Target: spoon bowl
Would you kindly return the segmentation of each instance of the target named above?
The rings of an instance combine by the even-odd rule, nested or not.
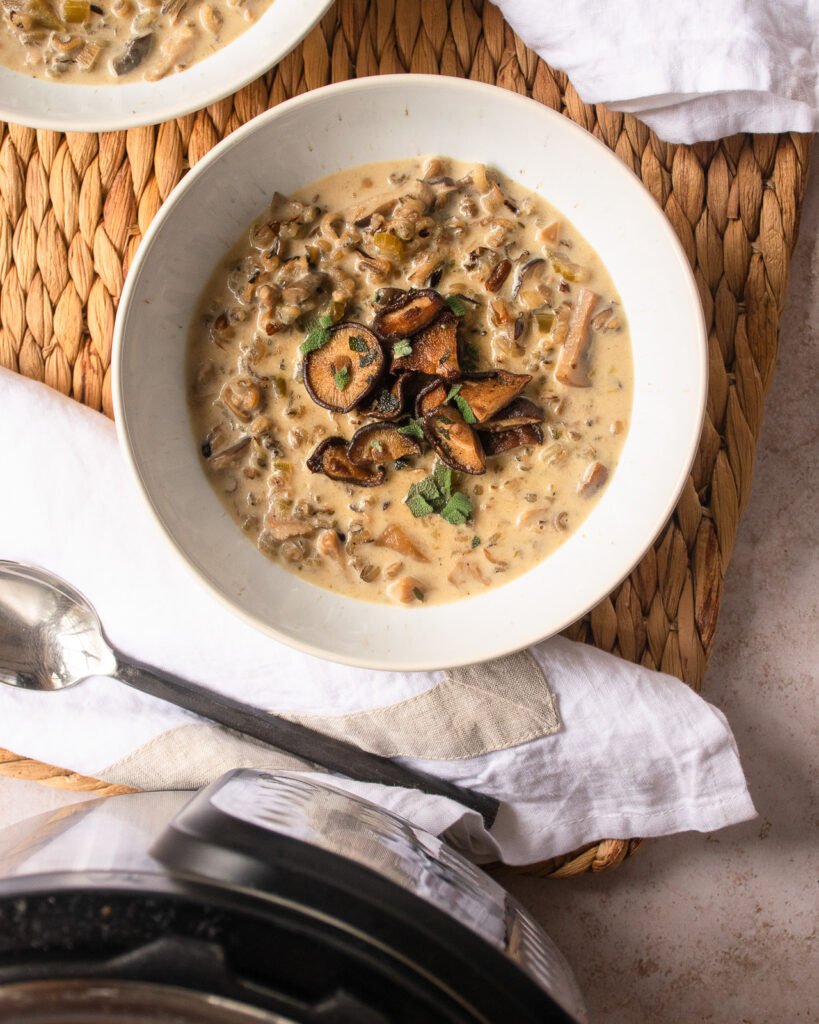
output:
[[[65,581],[36,567],[0,560],[0,682],[31,690],[61,690],[91,676],[113,674],[117,667],[116,655],[106,641],[98,615],[82,594]]]

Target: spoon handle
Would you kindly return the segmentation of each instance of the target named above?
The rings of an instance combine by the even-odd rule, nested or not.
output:
[[[487,828],[491,828],[499,808],[498,800],[405,766],[393,760],[363,750],[352,744],[267,712],[246,705],[225,695],[205,688],[116,652],[117,662],[116,677],[135,689],[182,708],[328,770],[358,781],[414,789],[431,795],[449,798],[481,814]]]

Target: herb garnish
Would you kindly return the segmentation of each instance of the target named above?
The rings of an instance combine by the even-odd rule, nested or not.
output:
[[[470,498],[462,492],[455,492],[440,513],[443,518],[452,525],[463,525],[470,518],[472,511],[472,504]]]
[[[349,348],[353,351],[359,354],[359,367],[365,368],[374,362],[377,354],[375,348],[368,345],[365,339],[360,336],[351,336],[349,340]]]
[[[410,487],[405,503],[413,516],[418,518],[434,513],[440,514],[450,525],[462,525],[472,516],[472,501],[466,494],[460,491],[453,491],[453,474],[450,468],[438,462],[435,467],[432,475]]]
[[[411,418],[407,424],[398,428],[398,433],[406,436],[410,436],[419,439],[423,439],[425,435],[421,425],[422,421],[421,419],[413,419]]]
[[[336,387],[339,391],[343,391],[346,388],[350,381],[350,372],[348,366],[343,366],[334,373],[334,382]]]
[[[456,316],[461,317],[466,315],[467,310],[460,296],[456,295],[451,295],[446,297],[446,301],[449,308]]]
[[[333,322],[332,316],[326,314],[318,318],[310,327],[305,340],[300,346],[300,351],[306,355],[326,345],[330,339],[330,328]]]
[[[471,546],[473,549],[481,545],[481,538],[476,535],[472,537]]]
[[[473,424],[477,422],[477,418],[469,404],[460,394],[462,384],[456,384],[450,390],[445,401],[447,402],[454,401],[464,420],[468,424]]]
[[[392,354],[394,358],[403,358],[411,355],[413,350],[411,342],[406,339],[400,339],[393,344]]]

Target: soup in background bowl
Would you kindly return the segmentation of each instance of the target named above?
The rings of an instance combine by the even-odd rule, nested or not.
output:
[[[0,0],[0,120],[61,132],[106,132],[157,124],[199,110],[234,93],[263,74],[291,51],[327,11],[334,0]]]
[[[455,79],[421,76],[385,76],[326,87],[282,104],[230,135],[185,177],[154,219],[129,272],[117,316],[112,386],[119,435],[143,499],[173,551],[220,600],[270,636],[315,655],[375,669],[420,670],[476,662],[514,650],[557,632],[611,592],[640,558],[669,517],[686,478],[699,438],[706,392],[706,340],[697,288],[670,223],[638,180],[597,140],[552,110],[504,90]],[[552,552],[504,583],[500,572],[465,600],[432,597],[406,605],[390,599],[364,600],[314,584],[261,550],[214,487],[201,447],[206,439],[191,428],[189,334],[197,316],[216,314],[201,307],[204,288],[278,194],[311,205],[310,184],[365,165],[416,160],[423,178],[429,154],[447,156],[454,181],[483,166],[495,169],[513,202],[535,192],[536,219],[558,218],[574,248],[545,243],[580,266],[584,239],[605,270],[575,285],[550,264],[550,280],[532,283],[552,291],[542,326],[561,306],[560,278],[567,280],[572,309],[579,308],[581,286],[601,296],[589,315],[625,314],[619,330],[592,328],[589,373],[609,370],[595,365],[594,346],[625,341],[631,364],[632,399],[623,417],[622,447],[604,458],[617,461],[585,517]],[[415,518],[397,494],[401,524],[431,562],[405,565],[409,577],[435,566],[432,529],[453,530],[488,569],[492,563],[482,552],[491,534],[476,525],[483,511],[473,487],[505,478],[518,449],[487,456],[486,423],[509,407],[503,406],[459,436],[477,435],[486,458],[486,474],[453,470],[452,492],[463,491],[474,504],[475,526],[444,521],[440,498],[426,491],[433,513]],[[312,329],[280,331],[285,370],[261,365],[258,377],[286,376],[286,393],[258,413],[276,419],[292,393],[328,435],[295,447],[304,483],[339,486],[323,472],[309,474],[305,468],[322,439],[341,438],[328,465],[332,473],[349,453],[359,411],[333,412],[316,404],[293,374]],[[517,396],[541,408],[530,423],[544,438],[526,446],[533,460],[559,439],[545,437],[556,420],[538,380],[557,371],[528,368],[526,359],[548,348],[534,332],[504,366],[490,342],[480,352],[479,370],[532,376]],[[452,271],[420,284],[443,298],[481,297],[473,320],[452,310],[459,362],[472,326],[482,330],[494,300],[485,292],[486,272],[459,275]],[[349,316],[379,339],[388,375],[399,368],[392,363],[430,350],[411,323],[406,337],[387,338],[374,290]],[[442,460],[427,441],[416,468],[383,465],[386,481],[423,482]],[[322,339],[345,319],[323,326],[322,317],[348,312],[324,309],[324,293],[316,304],[316,356],[326,372],[339,353]],[[351,361],[311,385],[327,401],[337,373],[343,394],[357,376],[359,354],[346,334]],[[354,503],[357,494],[375,497],[378,487],[344,487],[337,493]],[[294,325],[310,297],[287,294]],[[244,408],[240,388],[230,399],[243,416],[255,412],[253,390]],[[573,454],[571,483],[577,488],[587,457]],[[514,280],[507,276],[498,293],[512,312]],[[444,409],[465,413],[451,392],[469,370],[444,395]],[[483,416],[473,390],[464,404]],[[248,304],[246,317],[259,323],[260,309]],[[378,463],[365,460],[364,472],[378,474]],[[400,294],[386,304],[401,314]],[[292,490],[290,513],[304,496]],[[202,408],[222,395],[225,380]]]

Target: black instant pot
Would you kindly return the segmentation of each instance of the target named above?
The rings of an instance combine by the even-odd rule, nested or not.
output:
[[[148,793],[91,801],[34,817],[0,833],[0,1023],[5,1024],[216,1024],[444,1024],[566,1022],[585,1020],[582,1001],[564,958],[541,929],[503,889],[446,844],[379,807],[323,784],[293,775],[241,770],[230,773],[191,799],[189,793]]]

